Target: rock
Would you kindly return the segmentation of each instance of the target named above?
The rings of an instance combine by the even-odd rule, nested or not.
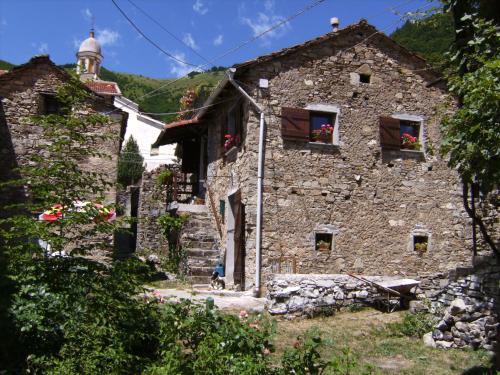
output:
[[[414,300],[409,302],[409,311],[412,313],[424,312],[428,311],[428,308],[423,301],[418,300]]]
[[[456,316],[466,311],[466,305],[463,299],[458,298],[452,301],[450,306],[449,311],[451,315]]]
[[[453,343],[454,342],[448,341],[444,341],[440,340],[435,342],[437,348],[448,349],[452,347]]]
[[[461,332],[468,332],[469,330],[469,326],[465,323],[460,321],[456,323],[455,326],[456,329]]]
[[[424,346],[429,347],[435,348],[436,347],[436,343],[433,337],[433,333],[432,332],[428,332],[430,333],[426,333],[423,337],[423,340]]]
[[[437,329],[432,332],[432,338],[435,340],[442,340],[444,337],[443,332],[438,329]]]
[[[443,332],[449,329],[449,325],[443,320],[440,320],[436,326],[436,328]]]

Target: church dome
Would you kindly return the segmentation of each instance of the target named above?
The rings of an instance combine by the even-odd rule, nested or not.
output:
[[[97,54],[101,55],[101,46],[99,42],[94,38],[94,34],[95,33],[91,32],[90,37],[83,41],[81,44],[78,52],[93,52]]]

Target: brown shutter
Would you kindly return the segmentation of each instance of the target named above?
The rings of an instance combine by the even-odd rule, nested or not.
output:
[[[282,119],[282,123],[281,132],[284,139],[304,141],[309,141],[310,128],[309,111],[307,110],[296,108],[282,107],[281,115]]]
[[[380,143],[382,148],[389,149],[401,149],[400,132],[400,124],[399,120],[391,117],[379,117],[380,131]]]

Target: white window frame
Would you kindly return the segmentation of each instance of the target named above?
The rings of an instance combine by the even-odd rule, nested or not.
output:
[[[315,104],[309,104],[303,109],[305,109],[311,112],[319,112],[335,114],[335,121],[333,125],[334,127],[332,139],[332,145],[339,146],[339,125],[340,111],[340,107],[336,105],[317,103]],[[317,144],[317,142],[311,142],[309,143]]]

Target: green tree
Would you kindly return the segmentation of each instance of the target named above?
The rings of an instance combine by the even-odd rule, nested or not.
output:
[[[485,225],[474,209],[474,190],[479,188],[486,197],[497,187],[500,180],[500,101],[500,33],[495,19],[487,20],[480,15],[495,17],[496,12],[488,14],[489,1],[458,1],[446,0],[445,5],[452,11],[456,30],[456,38],[450,54],[450,64],[447,74],[449,89],[458,98],[459,108],[453,115],[444,119],[443,124],[444,139],[441,150],[450,157],[448,165],[457,169],[462,179],[464,204],[466,210],[473,221],[473,228],[478,225],[485,241],[497,256],[500,255],[494,241],[490,236]],[[467,202],[470,189],[472,189],[471,203]]]
[[[141,179],[144,169],[144,159],[141,154],[137,143],[133,136],[130,136],[125,145],[121,153],[118,165],[118,182],[124,186],[132,185]]]

